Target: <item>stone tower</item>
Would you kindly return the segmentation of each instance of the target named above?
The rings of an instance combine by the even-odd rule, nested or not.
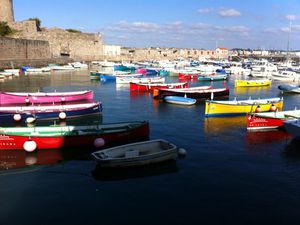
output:
[[[0,21],[4,21],[10,23],[14,22],[14,18],[13,5],[13,0],[0,0]]]

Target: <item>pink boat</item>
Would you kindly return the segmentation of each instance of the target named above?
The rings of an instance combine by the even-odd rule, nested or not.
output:
[[[146,68],[137,68],[136,71],[136,73],[146,74],[147,72]]]
[[[56,103],[58,102],[63,103],[67,102],[84,101],[89,101],[93,100],[93,91],[89,90],[85,90],[87,91],[65,92],[36,92],[32,93],[10,92],[0,92],[0,105],[24,104],[39,103]]]

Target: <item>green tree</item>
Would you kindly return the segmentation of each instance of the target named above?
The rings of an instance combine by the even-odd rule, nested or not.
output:
[[[32,21],[36,21],[37,30],[40,31],[41,29],[41,20],[38,18],[30,18],[27,20]]]
[[[66,31],[73,33],[83,33],[81,31],[74,29],[66,29]]]
[[[7,36],[13,33],[13,30],[8,26],[7,22],[1,21],[0,22],[0,36]]]

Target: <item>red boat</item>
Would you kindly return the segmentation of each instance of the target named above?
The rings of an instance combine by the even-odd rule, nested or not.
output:
[[[229,95],[229,88],[216,88],[216,89],[211,86],[201,86],[199,87],[186,88],[172,89],[161,89],[157,90],[153,93],[153,97],[156,99],[162,99],[166,96],[180,96],[189,98],[200,99],[211,99],[221,97],[228,97]]]
[[[270,108],[270,112],[265,112],[249,114],[247,116],[247,130],[271,129],[282,128],[283,128],[284,124],[284,121],[300,117],[300,110],[296,110],[282,111],[279,112]]]
[[[37,150],[46,149],[75,148],[83,147],[87,149],[92,149],[106,147],[113,145],[148,139],[149,137],[149,123],[146,121],[134,121],[132,122],[110,123],[106,124],[82,126],[56,126],[16,127],[1,127],[0,132],[0,150],[24,150],[30,152]]]
[[[178,73],[178,79],[181,80],[197,80],[198,78],[198,74],[190,74],[182,73]]]
[[[186,88],[188,87],[188,83],[187,82],[179,83],[168,83],[160,84],[154,83],[146,84],[136,83],[130,82],[130,91],[148,92],[151,92],[156,89],[173,89],[182,88]]]

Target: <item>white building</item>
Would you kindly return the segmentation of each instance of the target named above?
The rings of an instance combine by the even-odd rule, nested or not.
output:
[[[103,45],[103,54],[106,56],[117,56],[121,55],[121,46],[117,45]]]

